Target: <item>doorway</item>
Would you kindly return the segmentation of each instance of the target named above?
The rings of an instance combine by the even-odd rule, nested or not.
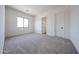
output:
[[[44,17],[42,17],[41,22],[42,27],[41,25],[42,28],[42,34],[46,34],[46,16]]]

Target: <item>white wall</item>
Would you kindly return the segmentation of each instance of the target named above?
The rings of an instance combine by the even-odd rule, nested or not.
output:
[[[47,12],[44,14],[39,15],[36,17],[35,24],[35,32],[37,33],[41,33],[42,32],[41,29],[41,21],[42,17],[46,16],[47,23],[46,28],[47,28],[46,31],[47,29],[47,34],[50,35],[52,35],[53,37],[54,33],[54,17],[53,13]],[[52,27],[51,25],[52,23]]]
[[[35,25],[35,32],[37,33],[41,33],[41,18],[44,16],[46,16],[47,20],[47,35],[55,36],[55,14],[59,12],[63,11],[67,12],[65,14],[65,38],[69,38],[68,39],[70,38],[70,34],[69,31],[70,33],[69,25],[70,27],[69,18],[68,11],[69,13],[68,6],[61,6],[63,7],[58,7],[54,9],[48,11],[44,13],[39,14],[41,15],[36,16]]]
[[[69,11],[71,11],[71,15],[70,19],[71,25],[70,29],[71,33],[70,32],[71,36],[70,34],[71,38],[71,39],[79,54],[79,6],[71,6],[71,10]]]
[[[54,13],[50,13],[48,14],[47,15],[47,35],[54,36],[55,34],[55,29],[54,31],[55,27],[54,28],[55,24],[54,20],[55,22],[55,17]]]
[[[34,32],[34,16],[30,15],[24,13],[11,8],[7,7],[5,9],[5,14],[6,12],[5,16],[5,20],[6,18],[5,23],[5,36],[7,37],[21,34]],[[23,28],[25,29],[21,28],[17,28],[16,24],[17,26],[17,22],[16,17],[24,17],[29,19],[29,28]]]
[[[39,16],[38,16],[36,17],[35,18],[35,32],[37,33],[41,33],[41,21]]]
[[[3,37],[5,37],[4,34],[5,30],[4,32],[5,27],[4,29],[5,24],[4,26],[5,22],[4,24],[5,20],[5,6],[0,5],[0,53],[4,52],[3,51],[4,41],[5,38]]]
[[[69,8],[65,10],[65,25],[64,23],[65,27],[65,38],[71,39],[70,38],[70,6]]]

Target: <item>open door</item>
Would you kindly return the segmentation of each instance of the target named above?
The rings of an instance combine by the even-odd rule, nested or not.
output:
[[[42,20],[41,24],[42,26],[41,25],[42,29],[42,34],[46,34],[46,17],[42,17]]]

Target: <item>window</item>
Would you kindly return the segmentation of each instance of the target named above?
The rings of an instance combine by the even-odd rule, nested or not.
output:
[[[28,27],[28,19],[24,19],[24,27]]]
[[[20,17],[17,17],[17,27],[28,27],[28,19]]]
[[[23,18],[19,17],[17,17],[17,27],[23,27]]]

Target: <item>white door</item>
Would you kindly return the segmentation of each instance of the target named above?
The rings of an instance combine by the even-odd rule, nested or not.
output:
[[[56,27],[55,32],[56,30],[56,36],[60,37],[64,37],[64,19],[65,21],[64,16],[64,12],[58,12],[60,13],[56,13]]]

